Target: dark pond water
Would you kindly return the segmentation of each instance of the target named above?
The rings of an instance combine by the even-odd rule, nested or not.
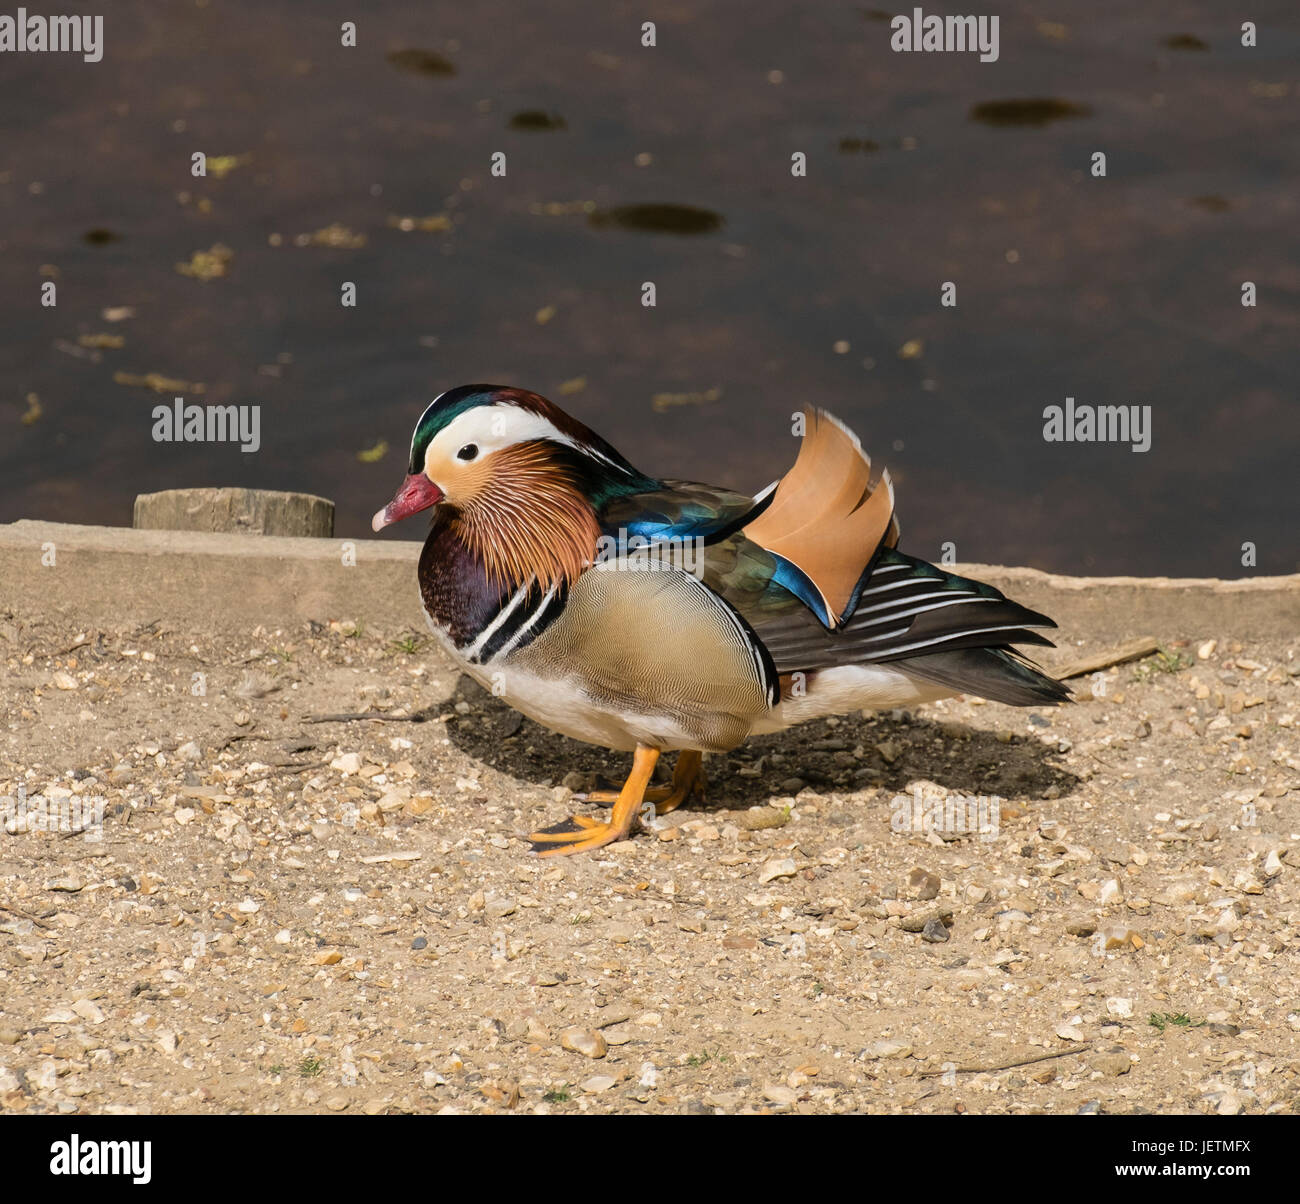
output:
[[[202,483],[308,490],[336,499],[340,535],[360,535],[401,477],[412,421],[438,391],[479,379],[531,387],[574,411],[648,471],[759,489],[791,461],[790,412],[815,402],[846,418],[896,480],[905,549],[934,558],[949,540],[961,559],[1023,563],[1065,572],[1219,575],[1296,571],[1300,397],[1300,9],[1290,0],[1251,3],[1260,45],[1240,46],[1240,14],[1216,0],[1139,4],[1124,0],[979,6],[1001,14],[999,60],[958,53],[892,53],[888,15],[857,4],[691,3],[410,4],[379,0],[114,1],[106,6],[102,62],[55,54],[0,54],[0,516],[128,524],[135,493]],[[261,406],[261,448],[153,441],[151,409],[180,393],[190,401]],[[1044,408],[1070,397],[1079,405],[1150,406],[1152,446],[1044,441]],[[194,151],[218,157],[204,180],[190,174]],[[359,21],[357,48],[340,46],[342,21]],[[641,46],[641,21],[656,21],[656,47]],[[40,306],[44,281],[56,283],[57,307]],[[1258,567],[1241,567],[1244,542],[1257,545]],[[1105,179],[1089,174],[1096,151],[1108,156]],[[1241,305],[1243,281],[1258,286],[1257,306]],[[957,306],[940,306],[945,281],[956,284]],[[339,305],[346,281],[357,287],[355,308]],[[643,283],[655,284],[656,307],[641,305]]]

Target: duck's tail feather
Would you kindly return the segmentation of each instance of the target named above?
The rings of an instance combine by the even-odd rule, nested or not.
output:
[[[945,686],[957,692],[971,694],[1013,706],[1037,706],[1054,705],[1072,700],[1067,686],[1043,673],[1037,666],[1010,647],[972,647],[933,653],[891,661],[891,667],[917,679]]]

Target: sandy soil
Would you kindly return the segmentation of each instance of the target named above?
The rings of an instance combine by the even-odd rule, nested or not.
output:
[[[0,610],[0,795],[7,796],[7,834],[0,834],[0,1108],[16,1111],[586,1111],[1259,1112],[1300,1110],[1300,1013],[1297,1009],[1300,643],[1237,644],[1223,631],[1076,683],[1082,700],[1063,710],[1017,710],[960,699],[909,712],[814,724],[708,761],[708,797],[655,821],[655,829],[581,859],[539,860],[518,836],[573,812],[572,790],[620,778],[624,759],[553,736],[468,684],[421,635],[338,622],[267,631],[224,629],[218,612],[202,634],[156,624],[106,629]],[[942,831],[905,830],[939,801]],[[1068,646],[1055,662],[1098,649]]]

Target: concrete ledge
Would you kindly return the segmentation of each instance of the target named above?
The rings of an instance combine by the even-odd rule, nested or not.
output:
[[[414,574],[421,543],[412,541],[324,539],[132,529],[23,520],[0,526],[0,607],[75,616],[79,622],[113,625],[164,617],[176,623],[210,623],[282,626],[306,621],[351,618],[386,629],[425,628]],[[1060,641],[1110,643],[1145,634],[1166,640],[1205,637],[1252,639],[1294,638],[1300,631],[1300,574],[1227,581],[1210,578],[1077,578],[1020,568],[971,564],[954,567],[955,571],[989,582],[1024,604],[1049,614],[1060,626]],[[53,544],[54,566],[41,564],[45,546]],[[345,545],[354,549],[355,566],[344,565]]]

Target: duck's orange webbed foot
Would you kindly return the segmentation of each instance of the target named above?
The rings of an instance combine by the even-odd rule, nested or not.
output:
[[[624,838],[629,834],[636,816],[646,798],[648,784],[659,755],[658,749],[638,745],[634,755],[633,767],[622,789],[615,799],[609,821],[605,823],[581,816],[571,817],[549,828],[532,833],[527,837],[532,843],[532,850],[541,856],[558,856],[590,851]]]
[[[671,785],[646,789],[644,800],[655,804],[656,815],[663,815],[675,809],[694,793],[702,797],[707,782],[702,767],[702,752],[695,750],[686,750],[679,754],[673,774]],[[573,795],[576,800],[598,802],[616,802],[621,792],[605,790],[595,790]]]

